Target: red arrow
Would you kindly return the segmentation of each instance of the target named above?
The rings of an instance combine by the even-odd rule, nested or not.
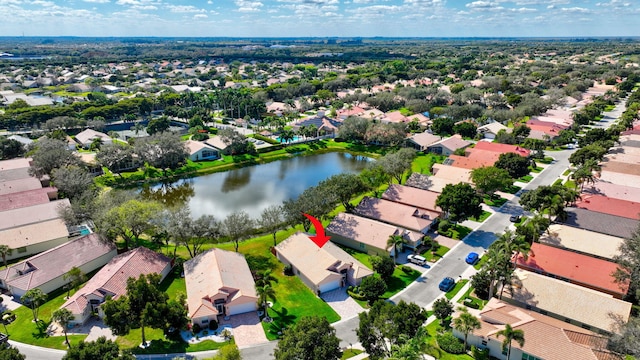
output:
[[[309,214],[303,213],[304,216],[308,218],[313,225],[316,231],[316,235],[309,237],[317,246],[321,248],[329,241],[330,237],[325,235],[325,232],[321,222],[317,219]]]

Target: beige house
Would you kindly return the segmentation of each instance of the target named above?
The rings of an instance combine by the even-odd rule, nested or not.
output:
[[[549,226],[548,231],[543,234],[539,240],[540,243],[596,256],[602,258],[610,259],[619,254],[619,246],[623,243],[624,239],[622,238],[561,224],[553,224]]]
[[[436,163],[432,166],[433,177],[439,178],[447,181],[451,184],[457,184],[461,182],[467,183],[471,184],[471,170],[463,168],[445,165]]]
[[[456,134],[448,138],[443,139],[437,142],[432,144],[427,147],[427,152],[443,155],[450,155],[459,149],[465,148],[471,145],[472,143],[463,139],[460,135]]]
[[[617,319],[627,322],[629,318],[632,304],[607,294],[563,281],[521,269],[517,269],[513,272],[515,277],[511,287],[507,287],[503,292],[503,299],[513,302],[518,305],[590,330],[602,332],[610,332],[614,331]]]
[[[62,199],[40,204],[8,210],[0,212],[0,230],[4,230],[12,228],[59,218],[58,208],[71,205],[68,199]]]
[[[3,244],[7,245],[13,250],[11,255],[7,255],[7,260],[11,260],[39,253],[51,249],[68,241],[71,237],[68,228],[62,219],[54,219],[45,221],[14,227],[8,229],[0,230],[0,238]]]
[[[440,136],[434,135],[426,132],[415,134],[407,139],[407,145],[419,151],[426,151],[429,146],[441,140]]]
[[[347,253],[331,242],[327,242],[323,247],[319,247],[304,233],[298,232],[279,244],[275,248],[277,258],[286,265],[291,265],[293,271],[314,293],[319,294],[350,285],[358,286],[364,277],[371,276],[373,272]]]
[[[569,359],[592,360],[613,360],[619,358],[606,350],[607,338],[585,329],[530,310],[526,310],[492,298],[479,315],[481,322],[481,329],[469,333],[467,339],[468,345],[480,348],[488,348],[491,356],[501,360],[505,360],[507,355],[502,353],[502,342],[505,338],[496,334],[505,328],[505,324],[510,324],[513,329],[524,331],[525,342],[522,348],[516,341],[512,342],[510,359],[524,359],[565,360]],[[465,335],[453,329],[453,334],[462,340]]]
[[[454,183],[450,180],[444,179],[433,176],[417,173],[412,173],[405,183],[406,186],[416,188],[433,192],[437,193],[441,193],[445,186]]]
[[[63,244],[8,267],[0,272],[0,286],[8,291],[15,297],[21,297],[30,289],[38,288],[47,294],[62,287],[69,282],[64,276],[71,268],[76,267],[86,273],[92,272],[104,265],[117,254],[116,247],[100,240],[96,234],[90,234]]]
[[[204,142],[197,141],[191,140],[186,140],[185,144],[189,152],[189,159],[192,161],[214,160],[220,158],[220,151]]]
[[[100,307],[108,295],[115,300],[126,293],[127,279],[132,278],[137,278],[141,275],[156,273],[161,275],[161,281],[167,276],[173,265],[173,261],[167,257],[145,247],[139,247],[114,257],[80,289],[65,302],[61,307],[70,310],[74,316],[73,324],[84,324],[94,312],[103,317]]]
[[[211,249],[184,263],[184,270],[187,293],[188,315],[194,324],[206,325],[213,320],[218,320],[218,315],[234,315],[257,310],[258,297],[256,293],[254,280],[246,260],[242,254],[218,249]]]
[[[364,197],[354,211],[355,214],[396,226],[406,229],[422,233],[426,233],[441,214],[442,213],[413,206],[406,205],[383,199]]]
[[[95,139],[100,139],[103,144],[111,143],[114,140],[106,134],[92,129],[87,129],[75,135],[75,140],[84,148],[89,148]]]
[[[386,256],[393,255],[395,250],[387,246],[387,241],[391,236],[396,235],[403,236],[407,242],[406,246],[414,248],[421,244],[424,235],[418,232],[406,230],[398,227],[356,215],[345,213],[339,213],[326,228],[327,235],[331,236],[331,241],[371,255]]]
[[[419,207],[441,213],[442,209],[436,205],[436,201],[440,193],[397,184],[391,184],[388,188],[382,195],[382,199],[388,200],[407,205]]]

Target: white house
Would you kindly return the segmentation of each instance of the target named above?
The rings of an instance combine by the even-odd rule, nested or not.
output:
[[[76,141],[85,148],[89,148],[95,139],[100,139],[104,144],[109,143],[114,140],[106,134],[92,129],[86,129],[75,136]]]
[[[257,310],[258,297],[256,293],[254,280],[246,260],[243,255],[233,252],[216,249],[211,249],[184,263],[184,270],[187,293],[188,315],[194,324],[206,325],[211,321],[216,320],[219,315],[229,316]]]
[[[208,144],[204,142],[197,141],[191,140],[186,140],[185,144],[189,152],[189,158],[191,161],[214,160],[220,158],[220,154],[219,150]]]

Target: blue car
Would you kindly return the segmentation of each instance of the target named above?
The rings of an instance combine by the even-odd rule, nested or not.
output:
[[[478,254],[474,252],[471,252],[466,256],[465,261],[466,263],[471,265],[475,264],[478,260],[479,259],[479,255]]]
[[[455,281],[454,279],[450,277],[446,277],[440,282],[439,287],[440,290],[446,292],[450,291],[455,285]]]

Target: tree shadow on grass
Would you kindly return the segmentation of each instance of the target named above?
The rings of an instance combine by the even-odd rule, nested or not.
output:
[[[49,336],[47,329],[50,323],[45,322],[42,320],[38,319],[38,320],[35,325],[36,325],[36,331],[32,333],[32,336],[37,339],[48,338]]]
[[[289,314],[288,309],[283,307],[280,311],[278,311],[272,308],[269,309],[272,322],[270,323],[269,330],[271,333],[281,335],[280,333],[285,329],[293,325],[297,318],[294,314]],[[275,313],[275,316],[272,315]]]

